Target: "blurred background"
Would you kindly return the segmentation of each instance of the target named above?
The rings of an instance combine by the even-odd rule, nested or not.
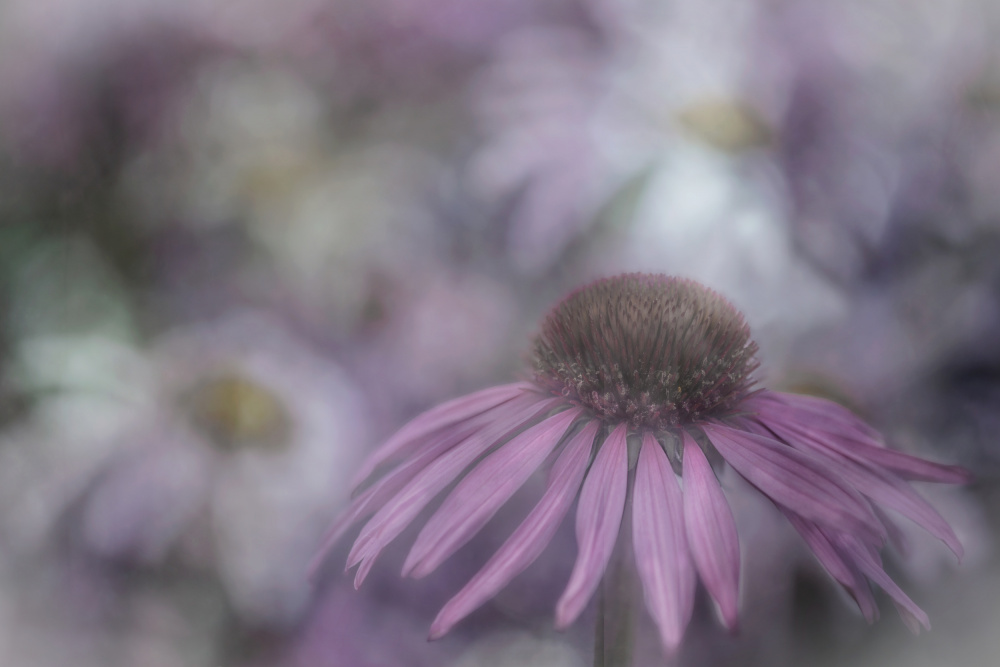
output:
[[[840,401],[886,432],[897,447],[971,467],[979,479],[966,489],[925,489],[967,546],[961,566],[924,534],[888,559],[890,572],[930,614],[935,630],[913,639],[882,598],[884,618],[870,628],[786,527],[743,507],[743,632],[726,637],[702,599],[678,665],[993,665],[1000,650],[1000,559],[995,544],[1000,496],[1000,5],[992,0],[291,0],[3,0],[0,4],[0,665],[14,667],[355,667],[591,664],[590,622],[556,634],[550,614],[575,550],[571,529],[511,587],[439,642],[424,639],[435,613],[501,542],[524,510],[518,499],[439,572],[421,581],[399,580],[400,553],[388,555],[359,592],[341,572],[343,544],[312,585],[304,573],[328,523],[347,500],[347,481],[362,457],[413,414],[461,393],[523,376],[529,341],[543,312],[566,291],[594,278],[627,270],[686,275],[723,292],[746,313],[762,351],[762,381],[772,388],[813,392]],[[639,636],[649,664],[661,664],[651,630]]]

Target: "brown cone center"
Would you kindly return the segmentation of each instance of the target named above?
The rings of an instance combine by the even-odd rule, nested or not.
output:
[[[757,366],[755,345],[743,316],[721,295],[693,281],[660,275],[626,274],[598,281],[571,294],[549,312],[534,345],[534,365],[537,383],[589,409],[594,415],[610,423],[627,422],[631,427],[660,429],[728,414],[748,393],[753,383],[751,375]]]

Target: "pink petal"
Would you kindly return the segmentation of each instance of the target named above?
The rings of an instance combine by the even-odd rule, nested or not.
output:
[[[875,517],[867,503],[856,490],[830,477],[830,470],[814,457],[769,438],[720,425],[710,424],[702,427],[717,450],[741,475],[778,505],[789,508],[804,517],[835,529],[850,533],[858,533],[878,539],[884,535],[884,528]]]
[[[600,427],[600,422],[592,421],[567,443],[550,472],[548,486],[540,501],[524,521],[475,576],[441,610],[431,627],[430,638],[435,639],[444,635],[458,622],[494,595],[535,560],[549,542],[573,502],[586,470],[594,440]]]
[[[757,393],[751,398],[750,402],[760,401],[766,403],[770,403],[773,409],[785,408],[790,414],[798,414],[800,419],[831,432],[840,433],[853,433],[862,438],[881,444],[883,440],[881,433],[845,407],[833,401],[813,396],[765,390]]]
[[[431,446],[425,448],[354,498],[346,509],[337,517],[324,536],[321,546],[309,564],[309,579],[314,578],[329,552],[346,531],[360,519],[375,512],[396,494],[411,479],[439,456],[467,438],[476,430],[483,425],[477,421],[471,420],[466,422],[443,429]]]
[[[628,474],[627,427],[622,424],[615,428],[600,447],[583,485],[576,514],[576,530],[579,552],[566,589],[556,605],[556,627],[563,630],[578,617],[598,586],[617,539],[623,514]]]
[[[469,464],[510,433],[531,420],[561,404],[561,399],[539,399],[532,395],[516,399],[508,419],[497,421],[483,428],[439,457],[419,473],[395,496],[372,517],[362,530],[348,557],[348,568],[360,563],[355,579],[355,586],[360,586],[381,550],[399,534],[441,490],[454,481]]]
[[[882,567],[881,560],[873,547],[864,544],[851,535],[839,535],[838,544],[843,550],[856,564],[866,576],[888,593],[893,600],[901,617],[912,633],[918,634],[921,626],[926,630],[930,630],[930,623],[926,613],[909,598],[885,572]]]
[[[888,536],[890,542],[904,560],[910,556],[912,548],[912,544],[910,539],[896,519],[876,505],[873,509],[880,521],[886,528]]]
[[[731,630],[736,628],[738,620],[740,553],[739,541],[734,517],[717,479],[705,455],[689,434],[684,431],[683,440],[684,519],[688,544],[694,562],[706,588],[718,604],[721,615],[727,627]]]
[[[867,621],[872,624],[879,616],[878,607],[868,582],[852,560],[845,559],[840,550],[819,526],[798,516],[792,512],[783,509],[784,514],[792,525],[802,537],[822,565],[854,598]]]
[[[644,436],[636,469],[633,505],[633,537],[636,565],[642,582],[646,604],[658,627],[661,640],[668,653],[672,653],[681,641],[692,614],[696,581],[694,567],[689,556],[685,528],[685,499],[665,453],[652,434],[646,432]]]
[[[480,530],[538,468],[557,446],[574,421],[582,412],[582,408],[574,408],[552,416],[522,433],[496,450],[476,466],[456,487],[426,524],[417,538],[403,566],[403,576],[425,577]]]
[[[830,415],[850,415],[856,422],[864,424],[843,407],[829,401],[786,394],[781,394],[779,398],[768,400],[751,399],[746,402],[758,411],[759,417],[770,423],[779,423],[818,435],[827,435],[821,439],[825,446],[866,465],[874,465],[891,470],[905,479],[952,483],[966,483],[972,480],[972,474],[962,467],[937,463],[884,447],[878,434],[868,428],[863,432],[859,426],[851,427],[847,421]],[[766,399],[777,392],[764,392]],[[806,409],[802,405],[813,406]]]
[[[933,462],[895,450],[870,446],[865,443],[845,440],[840,443],[847,455],[861,462],[877,465],[892,471],[905,479],[934,482],[963,484],[971,482],[974,478],[971,472],[960,466],[948,465]]]
[[[405,455],[412,449],[421,443],[424,438],[436,431],[482,413],[506,402],[524,392],[534,389],[532,384],[521,382],[489,388],[451,400],[420,414],[406,424],[366,459],[352,478],[351,488],[355,489],[368,478],[379,465],[399,455]]]
[[[924,499],[912,487],[889,471],[883,470],[875,466],[867,467],[831,448],[824,447],[827,436],[797,427],[789,428],[780,423],[764,421],[765,425],[787,444],[815,452],[822,457],[836,474],[872,500],[909,518],[943,542],[961,559],[964,553],[964,548],[947,521]],[[767,420],[767,415],[761,415],[758,419]]]

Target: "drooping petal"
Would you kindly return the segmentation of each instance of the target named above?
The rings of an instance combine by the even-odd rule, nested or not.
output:
[[[689,555],[685,529],[685,499],[666,455],[654,436],[647,432],[644,436],[636,469],[633,502],[633,539],[636,565],[641,579],[646,605],[657,625],[662,643],[668,652],[673,652],[679,644],[692,615],[696,580],[694,566]]]
[[[750,403],[760,403],[773,410],[784,410],[787,415],[798,415],[797,419],[806,421],[820,428],[837,433],[851,433],[864,439],[880,444],[884,441],[880,433],[847,408],[833,401],[814,396],[765,390],[759,392],[749,399]]]
[[[723,621],[730,630],[734,630],[738,622],[740,555],[739,541],[734,517],[713,470],[705,455],[689,434],[684,431],[683,438],[684,521],[688,545],[692,558],[706,588],[718,604]]]
[[[846,454],[861,461],[881,466],[908,480],[962,484],[971,482],[974,478],[971,472],[960,466],[942,464],[930,461],[895,450],[873,446],[856,441],[844,440],[839,443],[843,447]]]
[[[918,634],[921,626],[926,630],[930,630],[930,622],[925,612],[910,599],[888,575],[882,567],[881,560],[873,547],[865,544],[852,535],[838,535],[838,544],[864,574],[889,594],[893,601],[901,617],[912,633]]]
[[[793,512],[782,510],[790,522],[802,536],[825,568],[853,595],[866,618],[871,622],[878,617],[877,607],[865,576],[889,594],[907,627],[916,634],[920,628],[930,629],[929,618],[898,586],[884,571],[875,545],[863,542],[857,536],[829,530],[796,516]]]
[[[912,545],[910,538],[899,524],[895,517],[891,516],[884,510],[876,505],[873,509],[880,521],[886,528],[890,543],[904,560],[908,559],[911,553]]]
[[[591,421],[566,444],[550,472],[547,489],[538,503],[524,521],[495,553],[481,570],[441,610],[431,627],[430,638],[435,639],[444,635],[457,623],[493,596],[533,562],[547,545],[573,502],[587,468],[594,439],[600,427],[600,422]]]
[[[355,489],[368,478],[378,466],[397,456],[406,454],[426,437],[438,430],[475,416],[500,405],[525,392],[533,389],[532,384],[522,382],[492,387],[457,398],[437,406],[417,416],[401,428],[365,460],[352,478],[351,488]]]
[[[788,510],[781,510],[791,524],[802,537],[821,564],[853,597],[866,620],[872,624],[879,616],[878,607],[868,581],[850,558],[846,558],[838,547],[818,525],[803,518]]]
[[[877,434],[862,433],[860,427],[852,428],[844,425],[848,422],[830,417],[830,413],[850,412],[844,408],[828,401],[822,401],[827,407],[825,411],[819,408],[805,409],[796,406],[804,397],[785,394],[780,399],[770,400],[751,399],[748,403],[755,409],[760,419],[769,424],[778,423],[816,435],[825,447],[832,449],[863,464],[874,465],[890,470],[905,479],[947,483],[966,483],[972,480],[971,472],[961,467],[933,462],[896,450],[886,448]],[[809,401],[821,401],[811,397]],[[765,392],[772,395],[778,392]]]
[[[377,511],[416,475],[439,456],[467,438],[476,430],[482,428],[482,424],[471,420],[466,422],[443,429],[432,446],[425,448],[382,478],[353,499],[345,510],[337,517],[324,536],[321,546],[309,564],[309,577],[313,579],[331,549],[347,530],[359,520]]]
[[[381,550],[399,534],[442,489],[455,480],[467,466],[512,431],[560,404],[560,399],[537,399],[532,396],[522,399],[515,399],[517,408],[508,421],[496,422],[484,427],[439,457],[410,480],[408,484],[378,511],[363,528],[348,557],[348,568],[360,563],[355,578],[355,586],[360,586]]]
[[[822,457],[832,470],[841,478],[857,489],[868,498],[909,518],[943,542],[961,559],[964,553],[964,548],[948,522],[922,497],[907,483],[891,472],[875,466],[866,466],[845,456],[835,449],[823,446],[828,437],[821,434],[775,422],[765,421],[763,415],[760,420],[784,442],[794,447],[811,451]]]
[[[488,456],[473,469],[453,490],[420,532],[403,566],[403,576],[423,577],[432,571],[481,529],[504,503],[516,492],[557,446],[566,432],[581,413],[582,408],[574,408],[556,414],[520,434]]]
[[[622,423],[612,431],[601,446],[583,484],[576,516],[576,532],[579,552],[567,586],[556,606],[556,628],[565,628],[577,618],[597,588],[616,543],[624,510],[628,473],[627,427]]]
[[[722,455],[741,475],[778,505],[790,508],[805,518],[847,533],[860,533],[870,538],[880,539],[885,531],[862,496],[853,488],[831,477],[822,463],[805,453],[766,437],[716,424],[709,424],[702,427],[711,442]]]

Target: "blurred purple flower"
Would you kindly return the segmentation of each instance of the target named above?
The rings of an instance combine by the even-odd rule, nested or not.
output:
[[[60,392],[61,411],[39,410],[37,423],[27,424],[2,452],[14,484],[10,498],[37,526],[25,525],[29,519],[19,518],[7,529],[40,545],[63,515],[79,516],[77,528],[86,547],[102,555],[156,565],[172,554],[188,564],[217,572],[236,610],[250,621],[283,623],[293,619],[305,608],[311,588],[294,570],[297,561],[304,570],[329,518],[330,506],[344,499],[347,471],[365,442],[366,413],[358,390],[336,365],[304,346],[275,322],[255,314],[244,314],[216,323],[167,333],[147,356],[115,357],[101,375],[101,403],[88,396],[98,388]],[[67,412],[74,400],[82,406]],[[96,407],[101,415],[85,414]]]
[[[485,140],[469,166],[470,187],[488,206],[499,207],[513,200],[506,237],[506,252],[516,270],[532,273],[547,269],[576,237],[594,221],[594,212],[608,196],[590,127],[604,87],[603,54],[596,37],[573,28],[535,27],[511,33],[498,47],[493,60],[474,89],[474,104]]]
[[[909,3],[892,1],[879,3],[847,2],[835,5],[796,3],[773,15],[764,28],[771,48],[785,64],[787,98],[779,129],[779,159],[794,216],[793,236],[800,253],[831,279],[846,285],[869,278],[887,258],[894,226],[940,226],[943,236],[961,236],[972,225],[958,209],[964,196],[977,188],[978,160],[962,145],[969,139],[984,147],[989,140],[956,102],[981,59],[993,49],[996,20],[970,3],[929,3],[915,13]],[[981,191],[974,194],[975,200],[988,201]]]
[[[782,109],[782,69],[771,57],[753,58],[762,11],[758,4],[727,1],[716,3],[683,3],[668,10],[655,3],[588,2],[590,21],[541,26],[513,33],[498,48],[475,93],[477,115],[485,139],[470,168],[473,187],[490,203],[506,203],[509,217],[508,252],[516,268],[535,272],[549,268],[571,244],[601,226],[620,228],[632,224],[633,210],[667,183],[676,184],[685,203],[671,207],[668,216],[651,216],[656,226],[682,226],[692,214],[705,224],[718,213],[710,208],[722,205],[731,218],[747,204],[691,178],[708,180],[730,170],[745,190],[766,190],[772,176],[758,155],[772,143],[772,122]],[[693,173],[710,160],[716,174]],[[684,166],[695,159],[695,170]]]
[[[206,62],[176,101],[170,137],[133,161],[122,183],[125,196],[162,229],[186,227],[182,234],[203,240],[220,231],[251,242],[254,251],[235,254],[230,263],[208,263],[212,290],[270,304],[296,321],[308,323],[328,337],[345,338],[368,325],[383,275],[410,274],[416,264],[443,264],[444,230],[432,204],[450,173],[440,155],[426,145],[427,133],[419,127],[435,116],[399,102],[382,104],[369,112],[355,108],[355,102],[330,95],[311,77],[286,67],[231,57]],[[187,263],[173,262],[167,268],[190,281]],[[190,289],[182,289],[181,298],[191,304]]]
[[[432,263],[402,263],[402,258],[393,273],[384,275],[368,309],[372,316],[364,343],[356,346],[351,363],[356,375],[363,377],[373,402],[393,409],[418,404],[422,407],[455,393],[457,387],[474,385],[495,371],[500,361],[508,357],[511,332],[520,322],[514,297],[508,286],[489,277]]]
[[[565,628],[579,616],[600,583],[624,521],[631,521],[635,561],[647,605],[668,652],[678,647],[691,616],[698,577],[717,604],[725,626],[737,628],[740,552],[736,523],[714,469],[727,464],[777,506],[804,539],[822,565],[853,597],[869,622],[878,612],[869,581],[889,592],[909,628],[928,627],[928,618],[884,572],[879,553],[886,539],[898,531],[888,509],[915,521],[961,556],[962,546],[945,520],[907,484],[908,479],[958,483],[970,479],[964,469],[926,461],[885,447],[878,433],[839,405],[817,398],[753,389],[757,350],[741,314],[716,293],[692,281],[655,275],[628,274],[596,282],[570,295],[550,312],[534,345],[534,381],[498,386],[450,401],[413,419],[369,458],[354,479],[362,485],[378,469],[386,473],[363,489],[332,527],[324,552],[354,523],[370,514],[348,557],[348,567],[359,565],[354,582],[360,586],[380,552],[448,485],[456,485],[419,534],[403,566],[403,575],[425,577],[474,536],[538,468],[553,460],[546,491],[534,509],[477,575],[444,607],[431,627],[431,637],[439,637],[496,593],[540,555],[580,491],[576,520],[579,555],[556,611],[556,627]]]
[[[435,667],[452,663],[466,643],[459,641],[428,646],[424,629],[427,619],[416,610],[409,608],[397,598],[378,594],[358,595],[338,581],[321,595],[318,603],[299,634],[278,659],[264,664],[286,667]]]
[[[482,667],[486,665],[493,667],[581,667],[585,664],[583,654],[573,646],[555,637],[538,636],[535,632],[502,630],[489,635],[474,643],[451,667]]]

